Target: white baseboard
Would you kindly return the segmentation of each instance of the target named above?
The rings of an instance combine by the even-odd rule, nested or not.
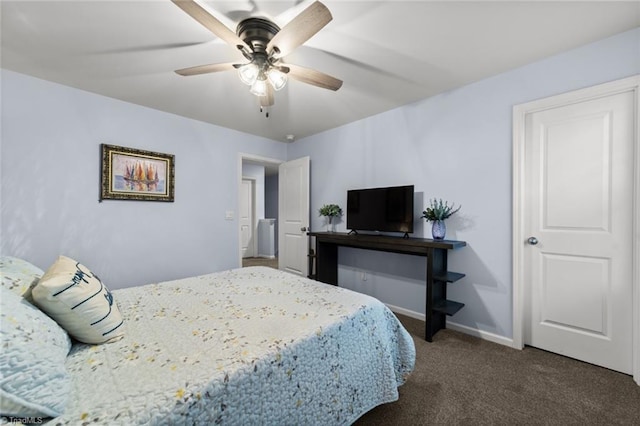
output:
[[[458,331],[485,340],[495,343],[510,347],[513,347],[513,340],[499,335],[452,322],[447,319],[447,328],[453,330]],[[425,315],[420,313],[396,306],[388,304],[385,305],[392,311],[424,322],[426,318]]]
[[[425,315],[420,313],[403,308],[389,304],[384,304],[392,311],[409,317],[423,321],[427,320],[426,319]]]
[[[461,332],[470,335],[495,343],[510,347],[513,347],[513,340],[509,338],[492,333],[480,330],[474,328],[459,324],[451,322],[447,319],[447,328],[453,330]]]

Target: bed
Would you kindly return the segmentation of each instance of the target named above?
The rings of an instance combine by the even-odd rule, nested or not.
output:
[[[113,291],[112,296],[122,315],[121,338],[101,344],[85,344],[74,341],[64,360],[64,369],[68,375],[68,396],[63,412],[51,420],[51,424],[156,424],[161,425],[190,424],[349,425],[375,406],[398,400],[398,387],[404,383],[414,366],[415,350],[412,338],[389,309],[375,298],[265,267],[251,267]],[[17,286],[4,275],[3,287]]]

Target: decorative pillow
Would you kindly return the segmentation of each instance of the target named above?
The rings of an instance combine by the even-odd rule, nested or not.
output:
[[[1,416],[26,417],[56,417],[63,413],[70,390],[70,379],[65,369],[65,360],[71,346],[69,336],[58,324],[23,298],[4,287],[0,287],[0,348],[0,412]]]
[[[0,256],[0,266],[1,286],[7,288],[15,293],[19,295],[24,295],[30,287],[36,283],[44,273],[41,269],[26,261],[15,257],[7,256]]]
[[[123,321],[121,315],[111,293],[103,284],[99,278],[83,265],[65,256],[60,256],[55,263],[51,266],[33,289],[32,294],[35,304],[55,320],[74,338],[85,343],[103,343],[123,335],[122,327]]]

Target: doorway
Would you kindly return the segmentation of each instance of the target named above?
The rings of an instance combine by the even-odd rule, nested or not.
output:
[[[278,223],[278,167],[281,161],[273,159],[246,154],[239,154],[239,204],[238,208],[240,252],[239,264],[243,267],[254,266],[265,266],[278,269],[277,231]],[[254,185],[250,203],[253,207],[253,220],[251,224],[251,230],[253,250],[248,256],[244,247],[248,232],[245,227],[243,216],[246,194],[244,187],[246,180],[252,181]]]
[[[514,194],[513,271],[514,347],[521,349],[527,344],[633,375],[636,382],[640,384],[640,269],[637,258],[640,248],[639,214],[640,202],[640,147],[637,139],[639,76],[520,105],[514,108]]]

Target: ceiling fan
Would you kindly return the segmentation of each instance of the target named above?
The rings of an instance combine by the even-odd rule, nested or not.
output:
[[[261,108],[274,105],[274,90],[280,90],[285,86],[288,77],[315,86],[336,91],[342,86],[342,81],[322,72],[292,64],[285,64],[282,59],[313,36],[332,20],[332,15],[326,6],[319,1],[313,3],[295,17],[281,29],[278,25],[268,19],[260,17],[250,17],[241,21],[234,32],[193,0],[172,0],[176,5],[218,37],[239,50],[249,62],[241,64],[235,63],[223,63],[203,65],[176,70],[177,75],[189,76],[237,69],[241,81],[250,86],[250,92],[258,97]]]

